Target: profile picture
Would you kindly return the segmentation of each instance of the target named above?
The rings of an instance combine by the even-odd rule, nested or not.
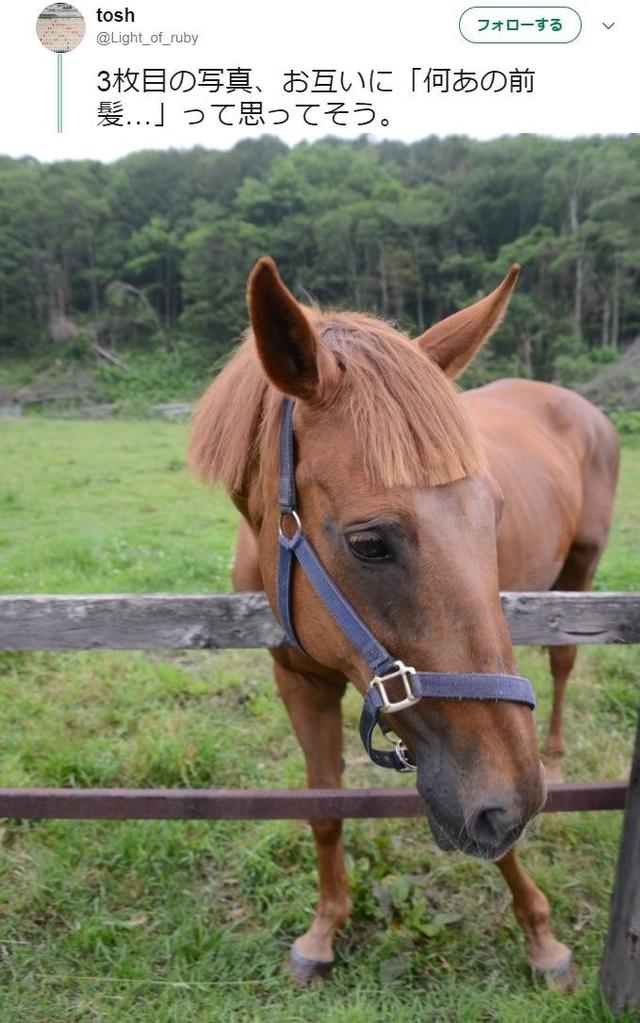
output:
[[[38,17],[36,25],[37,36],[42,44],[49,50],[59,53],[66,53],[76,48],[84,37],[86,29],[85,21],[79,10],[73,5],[66,3],[55,3],[45,7]]]

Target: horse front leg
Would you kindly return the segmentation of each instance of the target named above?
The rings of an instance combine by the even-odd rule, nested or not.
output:
[[[563,736],[563,711],[565,694],[569,677],[575,662],[577,650],[576,646],[551,646],[549,651],[551,671],[553,679],[553,704],[548,734],[545,746],[545,764],[547,779],[550,783],[563,782],[562,765],[562,760],[565,754],[565,746]]]
[[[336,788],[341,786],[342,746],[341,700],[345,687],[345,682],[328,681],[310,673],[291,670],[275,662],[275,675],[279,690],[305,756],[308,786],[312,788]],[[289,968],[295,980],[305,984],[328,972],[334,962],[333,941],[336,931],[349,918],[351,907],[344,858],[341,820],[313,820],[311,824],[316,846],[319,881],[319,898],[315,917],[309,929],[294,942],[289,957]]]
[[[550,908],[548,900],[519,862],[513,849],[496,862],[513,895],[513,912],[526,937],[528,948],[528,961],[535,974],[561,989],[570,990],[576,982],[577,974],[570,949],[555,938],[550,923]]]

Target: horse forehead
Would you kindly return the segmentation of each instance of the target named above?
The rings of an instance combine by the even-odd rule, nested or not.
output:
[[[330,450],[325,452],[326,459],[325,464],[302,464],[296,474],[297,485],[304,497],[315,496],[325,512],[328,506],[330,514],[341,521],[354,521],[372,516],[394,516],[408,520],[413,519],[416,513],[414,496],[410,488],[376,489],[367,478],[357,459],[338,459]]]
[[[363,521],[369,518],[393,518],[419,532],[421,526],[440,524],[449,531],[486,523],[487,513],[495,507],[493,498],[498,496],[498,489],[492,477],[471,477],[438,486],[426,487],[401,487],[379,490],[371,485],[356,458],[339,460],[330,450],[325,450],[325,465],[308,463],[301,466],[297,475],[300,490],[306,494],[317,495],[325,513],[328,505],[331,515],[343,523]]]
[[[417,516],[428,518],[437,515],[447,518],[451,516],[458,520],[466,520],[471,526],[478,517],[483,517],[488,510],[492,508],[501,495],[499,489],[489,472],[479,476],[468,477],[438,486],[416,489],[412,491]],[[461,525],[457,520],[456,525]]]

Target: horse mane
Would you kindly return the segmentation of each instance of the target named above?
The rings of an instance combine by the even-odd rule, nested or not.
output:
[[[363,314],[303,307],[310,322],[337,359],[344,373],[328,414],[337,408],[348,413],[366,476],[373,487],[383,489],[408,486],[425,487],[440,485],[480,473],[487,467],[478,436],[458,392],[435,363],[408,337],[380,318]],[[271,385],[262,368],[250,330],[202,398],[195,413],[189,447],[190,468],[205,482],[221,484],[231,495],[241,495],[251,466],[256,466],[262,481],[274,462],[264,454],[277,452],[280,416],[284,396]]]

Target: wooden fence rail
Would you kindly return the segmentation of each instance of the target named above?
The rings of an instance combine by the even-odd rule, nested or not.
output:
[[[154,594],[150,595],[0,596],[0,650],[118,650],[258,648],[284,646],[285,638],[272,615],[263,593],[200,595]],[[291,819],[423,816],[423,802],[415,791],[399,789],[289,790],[254,790],[0,789],[0,816],[30,818],[119,819]],[[640,718],[631,785],[621,781],[551,785],[545,812],[622,809],[626,801],[625,826],[616,879],[611,928],[602,975],[603,988],[615,1010],[640,1008]],[[503,608],[514,645],[565,645],[640,643],[640,593],[544,593],[502,593]]]
[[[275,621],[263,593],[204,595],[158,594],[143,595],[21,596],[0,596],[0,650],[167,649],[257,648],[281,646],[285,643],[284,635]],[[501,598],[514,645],[543,645],[640,643],[640,593],[579,593],[554,591],[543,593],[504,593]]]

